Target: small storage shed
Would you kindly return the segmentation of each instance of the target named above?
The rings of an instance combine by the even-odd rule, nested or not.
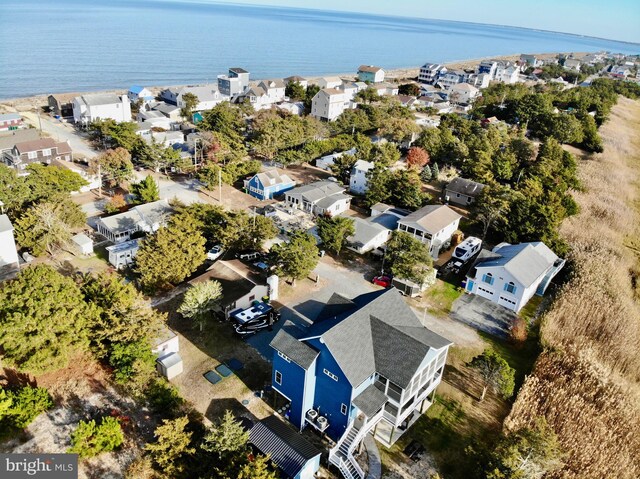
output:
[[[92,239],[85,234],[83,232],[72,237],[72,240],[80,254],[85,255],[93,255],[93,243]]]
[[[158,372],[169,380],[175,377],[183,372],[183,362],[181,356],[177,353],[169,353],[169,354],[159,358],[156,361],[156,366]]]

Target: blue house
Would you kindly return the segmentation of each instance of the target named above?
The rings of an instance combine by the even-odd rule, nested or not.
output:
[[[300,430],[311,427],[331,437],[337,444],[329,451],[329,460],[338,467],[346,478],[365,478],[353,455],[353,451],[368,433],[372,433],[379,441],[388,446],[392,445],[431,404],[435,390],[441,379],[449,346],[451,342],[424,327],[398,292],[392,288],[365,294],[350,299],[335,293],[324,306],[317,320],[308,328],[300,329],[288,321],[270,343],[274,353],[273,360],[272,385],[285,409],[285,416]]]
[[[271,199],[279,193],[285,192],[294,188],[297,183],[286,174],[277,169],[272,169],[258,173],[249,179],[245,180],[244,186],[247,193],[261,200]]]
[[[261,453],[269,455],[272,462],[278,466],[282,477],[293,479],[313,479],[320,466],[321,451],[311,444],[300,434],[275,416],[269,416],[256,423],[250,431],[250,441]]]

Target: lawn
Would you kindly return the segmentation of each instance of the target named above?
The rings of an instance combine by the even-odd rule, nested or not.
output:
[[[427,289],[423,294],[423,301],[426,306],[429,313],[439,317],[447,317],[451,310],[453,302],[462,295],[462,290],[456,285],[437,279],[435,284]]]

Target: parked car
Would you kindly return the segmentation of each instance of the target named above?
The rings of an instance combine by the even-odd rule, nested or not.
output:
[[[221,245],[214,245],[207,253],[207,259],[214,261],[221,257],[224,252],[224,250]]]
[[[372,283],[386,288],[390,287],[392,284],[392,278],[388,276],[386,276],[381,275],[373,278]]]
[[[241,251],[237,253],[236,254],[236,258],[241,259],[239,260],[249,261],[254,260],[260,256],[260,253],[255,251],[250,251],[244,250],[246,251]]]

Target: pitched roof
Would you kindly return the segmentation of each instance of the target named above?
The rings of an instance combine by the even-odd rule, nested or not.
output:
[[[524,286],[529,287],[555,263],[559,258],[543,242],[533,242],[531,243],[522,243],[515,245],[504,243],[495,247],[492,252],[497,255],[475,264],[475,268],[502,267]]]
[[[40,132],[35,129],[27,128],[29,129],[25,129],[17,130],[2,134],[0,134],[0,151],[13,148],[17,143],[25,142],[35,140],[40,138]]]
[[[470,197],[474,197],[478,195],[487,185],[467,179],[456,177],[447,185],[446,190],[465,195]]]
[[[0,121],[20,120],[22,120],[22,118],[19,114],[15,113],[9,113],[5,114],[0,114]]]
[[[166,200],[158,200],[158,201],[136,206],[125,212],[108,217],[100,218],[100,222],[113,233],[130,231],[136,227],[136,225],[145,224],[150,227],[156,224],[162,224],[168,215],[172,213],[173,209]]]
[[[255,275],[249,274],[243,264],[237,260],[226,261],[220,260],[212,265],[205,273],[189,281],[189,285],[210,280],[215,280],[221,283],[223,293],[222,304],[226,306],[233,303],[251,292],[260,281]]]
[[[270,346],[284,354],[294,362],[303,368],[308,369],[313,363],[319,354],[319,352],[305,343],[296,338],[301,334],[295,332],[293,323],[288,320],[278,332],[271,342]]]
[[[323,199],[327,198],[333,195],[344,194],[344,188],[335,182],[324,180],[297,187],[289,191],[286,195],[293,196],[299,196],[314,204]]]
[[[303,77],[295,75],[293,76],[292,76],[284,78],[284,81],[287,82],[300,82],[307,81],[307,79]]]
[[[273,88],[284,88],[285,86],[283,80],[279,79],[269,79],[265,80],[261,80],[257,85],[261,86],[266,89]]]
[[[416,227],[416,226],[430,234],[435,234],[461,217],[460,215],[450,208],[444,205],[428,205],[416,211],[401,219],[400,223],[411,226]]]
[[[117,96],[113,94],[92,94],[88,95],[82,95],[80,98],[86,105],[91,106],[95,106],[108,105],[117,103],[121,103],[121,99]]]
[[[230,71],[238,74],[249,73],[249,72],[242,68],[238,67],[233,67],[228,69]]]
[[[274,186],[274,185],[291,183],[295,182],[287,174],[279,170],[274,168],[261,172],[256,175],[264,187]]]
[[[272,461],[289,477],[296,477],[308,461],[320,455],[321,451],[311,444],[300,434],[275,416],[268,416],[255,424],[250,431],[249,441],[264,454],[269,454]]]
[[[340,95],[344,95],[344,91],[341,90],[336,88],[323,88],[325,89],[321,89],[318,93],[323,93],[329,96]]]
[[[180,90],[180,95],[183,95],[187,93],[192,93],[198,97],[199,102],[208,101],[219,99],[218,87],[217,84],[209,84],[205,85],[186,86]]]
[[[388,400],[388,398],[385,393],[380,391],[373,383],[366,388],[357,396],[353,399],[352,403],[362,412],[368,417],[370,418],[375,415]]]
[[[347,309],[349,305],[343,303],[342,308],[347,310],[330,317],[322,313],[306,334],[307,339],[320,336],[351,384],[357,386],[377,371],[404,389],[411,380],[430,348],[439,349],[452,343],[448,340],[425,328],[394,287],[358,296],[352,300],[353,307]]]
[[[145,88],[145,87],[137,85],[133,85],[129,90],[129,92],[136,94],[138,94],[142,92]]]
[[[353,171],[363,171],[367,172],[373,168],[374,168],[375,164],[371,162],[364,160],[357,160],[353,167]]]
[[[40,139],[16,143],[15,147],[19,153],[19,154],[46,149],[53,148],[57,146],[56,142],[51,138],[40,138]]]
[[[477,92],[480,90],[474,86],[467,83],[460,83],[453,86],[452,89],[470,92]]]
[[[371,65],[362,65],[358,68],[358,72],[362,72],[377,73],[377,72],[382,70],[382,68],[380,67],[375,66]]]
[[[363,246],[365,245],[379,234],[388,229],[383,226],[367,220],[355,217],[352,219],[354,223],[354,234],[347,238],[351,244]]]

